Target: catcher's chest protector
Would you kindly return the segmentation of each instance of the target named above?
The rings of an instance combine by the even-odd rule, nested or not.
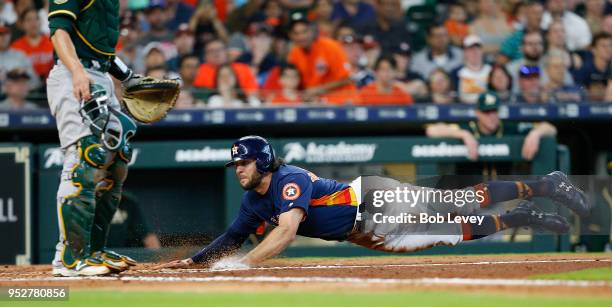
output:
[[[119,34],[119,0],[85,0],[81,5],[81,12],[76,21],[76,28],[82,35],[85,40],[95,48],[106,53],[114,53]]]

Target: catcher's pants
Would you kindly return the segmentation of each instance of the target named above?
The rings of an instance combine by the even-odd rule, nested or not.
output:
[[[478,201],[467,202],[460,207],[450,203],[446,203],[434,198],[424,203],[421,199],[416,199],[414,206],[406,203],[387,203],[378,207],[373,205],[373,190],[394,190],[399,187],[415,191],[419,190],[423,193],[428,192],[444,192],[443,190],[421,187],[403,183],[393,179],[374,176],[358,178],[350,184],[358,198],[359,206],[354,229],[347,239],[351,242],[372,249],[390,252],[411,252],[441,245],[453,246],[461,242],[463,238],[461,224],[446,221],[433,223],[425,222],[419,222],[419,217],[423,214],[429,216],[440,216],[445,217],[457,215],[470,215],[481,206]],[[383,217],[405,217],[410,214],[415,217],[414,222],[381,222]],[[454,193],[469,191],[475,192],[472,187],[464,189],[450,190]]]
[[[73,144],[83,137],[92,134],[89,127],[83,123],[82,117],[79,113],[81,102],[74,97],[73,91],[72,74],[65,65],[58,60],[57,64],[52,69],[47,80],[47,94],[50,110],[56,121],[61,147],[64,149]],[[85,69],[92,81],[104,87],[109,98],[109,106],[113,107],[117,110],[121,109],[119,102],[115,95],[115,88],[112,80],[109,74],[92,69]]]

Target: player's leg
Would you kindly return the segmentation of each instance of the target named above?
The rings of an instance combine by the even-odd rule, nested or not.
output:
[[[573,185],[565,174],[559,171],[556,171],[535,180],[515,181],[494,181],[480,184],[474,187],[477,190],[484,192],[485,201],[480,205],[484,207],[488,205],[515,199],[529,199],[533,197],[547,197],[569,208],[578,215],[582,217],[588,216],[590,210],[590,206],[583,191]]]
[[[91,243],[93,251],[101,254],[102,258],[118,266],[123,270],[135,265],[136,261],[127,256],[121,255],[106,249],[107,239],[112,219],[120,203],[123,185],[127,177],[128,169],[128,164],[131,159],[132,151],[130,146],[126,145],[123,149],[115,155],[114,162],[109,168],[107,172],[107,177],[98,184],[96,194],[96,207],[94,223],[92,228]]]
[[[108,162],[108,152],[99,144],[96,136],[91,135],[83,138],[66,150],[64,166],[57,197],[58,205],[58,217],[60,233],[60,241],[57,246],[54,262],[54,275],[68,276],[79,275],[102,275],[110,273],[113,265],[105,261],[100,257],[92,254],[90,242],[96,204],[94,194],[96,183],[102,173],[102,169]]]
[[[528,200],[523,200],[516,208],[507,213],[496,215],[474,215],[481,218],[483,222],[465,223],[462,224],[463,241],[482,238],[487,236],[509,228],[526,227],[538,228],[557,233],[564,233],[568,231],[570,226],[565,218],[557,214],[544,212],[537,208],[534,203]]]
[[[103,143],[107,149],[111,150],[114,154],[114,159],[112,164],[108,169],[106,178],[98,184],[98,192],[96,195],[96,208],[94,226],[93,224],[91,240],[92,250],[98,254],[108,262],[110,262],[124,270],[136,264],[136,261],[127,256],[121,255],[106,249],[106,245],[110,224],[120,202],[124,183],[127,177],[128,171],[128,165],[132,157],[132,150],[129,140],[135,135],[137,128],[136,123],[128,116],[121,112],[121,108],[116,97],[113,95],[109,97],[109,109],[110,113],[109,120],[104,133]],[[93,76],[97,82],[103,86],[110,93],[114,93],[114,85],[111,78],[106,74],[98,73]]]
[[[107,153],[99,143],[97,137],[93,136],[90,127],[84,124],[80,114],[81,102],[76,100],[72,91],[71,74],[64,65],[58,64],[53,68],[47,81],[47,93],[50,109],[56,120],[60,142],[65,154],[64,164],[57,196],[58,222],[60,234],[53,263],[53,275],[67,276],[82,275],[102,275],[111,272],[102,258],[92,257],[89,243],[91,227],[95,208],[94,191],[99,170],[107,161]]]

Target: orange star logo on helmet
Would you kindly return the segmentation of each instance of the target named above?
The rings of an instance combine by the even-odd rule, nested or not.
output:
[[[238,147],[239,146],[235,145],[231,148],[232,152],[232,155],[237,155],[238,153]]]
[[[300,188],[297,184],[292,182],[293,183],[288,183],[283,187],[282,191],[282,195],[283,199],[288,200],[294,200],[300,197],[301,192]]]

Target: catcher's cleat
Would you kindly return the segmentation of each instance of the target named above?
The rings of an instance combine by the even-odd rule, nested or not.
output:
[[[118,262],[122,264],[122,266],[125,266],[125,269],[129,269],[129,267],[134,266],[138,263],[132,258],[128,256],[122,255],[113,251],[109,250],[105,250],[102,252],[102,256],[105,260],[114,262]]]
[[[516,226],[529,226],[533,228],[540,228],[557,233],[565,233],[569,231],[570,225],[565,218],[557,214],[544,212],[537,208],[533,202],[524,199],[515,209],[506,214],[516,221],[520,221],[520,225]]]
[[[553,200],[565,206],[581,217],[587,217],[590,213],[591,208],[584,192],[572,184],[567,176],[562,172],[556,171],[542,177],[542,180],[550,182],[552,184],[553,190],[549,197]]]
[[[101,252],[96,252],[93,254],[103,260],[106,266],[114,273],[119,273],[129,269],[129,265],[127,263],[123,262],[120,256],[113,254],[108,254]]]
[[[102,259],[98,255],[93,255],[83,260],[79,260],[74,268],[70,269],[65,267],[54,267],[53,272],[54,276],[72,277],[73,276],[101,276],[108,275],[114,271],[109,267],[114,267],[113,265]]]
[[[62,265],[56,266],[54,265],[52,269],[52,275],[55,277],[74,277],[78,276],[78,272],[74,269],[71,269],[66,267]]]

